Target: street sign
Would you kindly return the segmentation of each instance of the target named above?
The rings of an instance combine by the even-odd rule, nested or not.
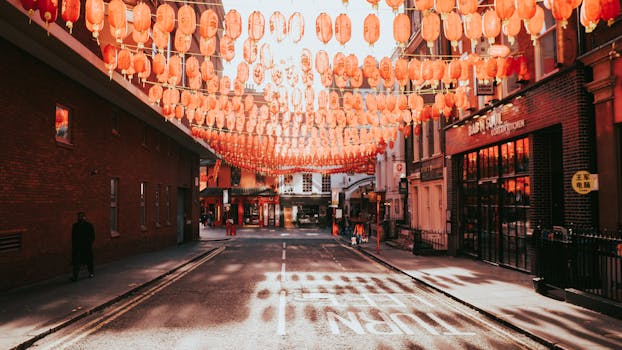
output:
[[[577,171],[573,176],[571,182],[573,188],[577,193],[582,194],[587,194],[593,190],[596,190],[595,185],[594,176],[587,171]]]

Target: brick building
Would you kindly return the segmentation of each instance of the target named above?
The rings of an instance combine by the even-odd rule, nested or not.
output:
[[[621,214],[620,137],[618,112],[620,91],[616,80],[619,73],[620,16],[609,26],[602,21],[591,34],[586,34],[583,26],[578,24],[576,13],[571,16],[565,29],[557,24],[549,10],[545,9],[544,29],[532,38],[523,29],[514,41],[500,33],[494,43],[508,46],[513,57],[523,57],[528,64],[527,74],[515,75],[487,83],[474,79],[442,86],[431,95],[421,94],[427,104],[434,103],[434,94],[443,89],[463,88],[470,92],[469,107],[414,123],[406,145],[408,172],[408,209],[411,228],[423,230],[439,230],[448,234],[450,251],[465,253],[483,260],[533,272],[534,264],[533,234],[536,227],[569,226],[584,229],[619,230]],[[430,48],[422,38],[421,29],[422,13],[415,9],[414,1],[406,1],[406,13],[411,17],[412,35],[403,55],[420,59],[468,59],[471,53],[478,54],[481,60],[488,59],[490,43],[482,37],[476,45],[464,37],[454,48],[442,33]],[[589,174],[597,174],[601,190],[594,190],[594,177]],[[474,66],[473,77],[478,75]]]
[[[589,73],[577,59],[581,51],[579,38],[584,28],[577,25],[576,17],[571,17],[566,29],[557,26],[549,11],[545,10],[545,29],[533,40],[525,33],[521,33],[514,44],[502,40],[515,51],[522,52],[529,63],[528,76],[520,81],[515,77],[494,85],[492,92],[476,95],[471,102],[472,109],[453,118],[445,128],[445,148],[448,159],[448,209],[451,214],[451,236],[454,246],[460,251],[488,261],[528,271],[534,271],[534,234],[536,226],[570,226],[587,229],[598,227],[598,193],[593,191],[580,192],[573,188],[573,177],[579,172],[596,173],[596,137],[591,96],[585,86]],[[472,87],[476,93],[480,91],[479,81]]]
[[[2,76],[0,134],[0,259],[0,289],[11,288],[69,272],[71,255],[71,226],[78,211],[84,211],[95,227],[96,237],[94,245],[96,265],[126,256],[198,239],[199,202],[198,197],[199,159],[213,157],[204,144],[194,139],[187,124],[180,121],[163,119],[159,108],[150,104],[142,87],[115,72],[110,76],[104,68],[100,48],[86,30],[83,17],[74,27],[73,36],[66,31],[61,20],[46,27],[37,14],[32,17],[32,25],[18,0],[0,4],[0,72]]]

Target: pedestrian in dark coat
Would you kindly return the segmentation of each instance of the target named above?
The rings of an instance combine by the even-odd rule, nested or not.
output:
[[[89,273],[89,277],[93,278],[93,259],[92,244],[95,238],[94,226],[89,222],[87,220],[84,212],[79,212],[77,222],[72,225],[72,257],[73,271],[72,280],[76,281],[78,277],[79,271],[82,265],[86,264]]]

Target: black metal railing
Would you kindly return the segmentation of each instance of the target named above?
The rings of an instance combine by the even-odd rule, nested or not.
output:
[[[426,230],[414,228],[415,229],[411,229],[413,237],[413,254],[418,255],[442,255],[447,254],[448,248],[448,236],[446,232],[442,231]]]
[[[620,302],[622,301],[622,236],[596,232],[590,233],[583,232],[579,233],[560,227],[552,229],[538,229],[534,234],[536,241],[536,275],[541,278],[546,285],[556,288],[573,288],[608,299]]]

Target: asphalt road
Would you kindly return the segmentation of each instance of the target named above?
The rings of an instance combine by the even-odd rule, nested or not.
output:
[[[495,323],[464,306],[418,284],[411,279],[370,260],[354,250],[324,236],[291,238],[271,234],[271,238],[240,238],[224,243],[225,249],[217,255],[205,257],[135,295],[43,339],[33,346],[38,349],[334,349],[534,349],[543,347],[524,336]]]

